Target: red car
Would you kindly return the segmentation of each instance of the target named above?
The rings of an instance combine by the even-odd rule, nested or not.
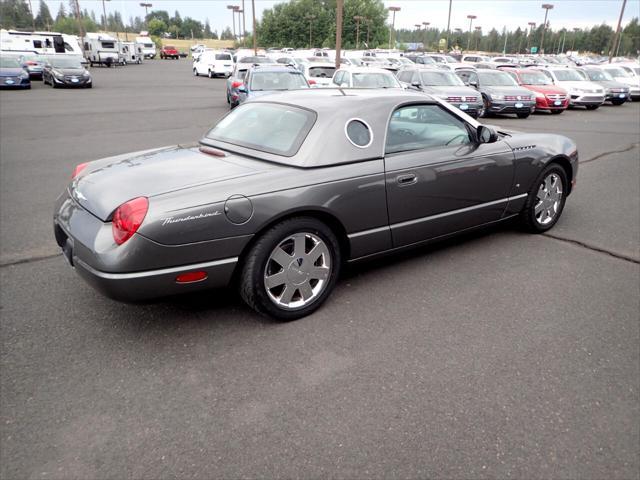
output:
[[[519,85],[534,92],[536,100],[535,110],[548,111],[554,114],[560,114],[569,107],[570,96],[567,91],[552,84],[551,80],[539,70],[533,69],[524,69],[500,68],[500,70],[505,71],[513,77]]]
[[[179,59],[179,53],[175,46],[163,46],[160,53],[160,58],[162,59],[171,58],[175,59]]]

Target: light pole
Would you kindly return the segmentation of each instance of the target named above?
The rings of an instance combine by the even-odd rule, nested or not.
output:
[[[611,63],[613,54],[616,48],[616,44],[618,43],[620,35],[621,27],[621,22],[623,17],[626,4],[627,0],[623,0],[620,14],[616,31],[613,42],[609,50],[608,59],[608,63]]]
[[[393,16],[392,23],[390,27],[389,44],[389,50],[391,50],[392,34],[392,32],[395,32],[394,27],[395,29],[395,16],[396,12],[401,10],[401,8],[396,6],[391,6],[387,9],[392,12],[393,12]],[[395,49],[395,37],[394,40],[393,48]]]
[[[145,22],[148,15],[148,8],[152,7],[153,6],[152,3],[146,3],[142,2],[144,3],[139,3],[140,6],[145,8]]]
[[[356,49],[359,49],[359,27],[360,21],[366,20],[365,19],[365,17],[358,15],[357,15],[352,18],[356,21]]]
[[[238,15],[238,38],[242,40],[239,41],[243,41],[242,39],[243,37],[241,31],[241,15],[239,15],[244,13],[242,9],[239,8],[241,7],[237,7],[235,10],[235,11]]]
[[[336,0],[336,49],[335,66],[336,70],[340,68],[341,62],[342,34],[343,22],[343,6],[344,0]]]
[[[370,28],[372,20],[368,18],[365,18],[364,21],[366,22],[367,28],[367,35],[366,46],[367,50],[369,48],[370,36]]]
[[[107,26],[107,19],[105,3],[107,1],[111,1],[109,0],[102,0],[103,12],[103,28],[106,32]]]
[[[540,49],[539,52],[544,54],[544,41],[545,33],[547,26],[547,19],[549,10],[553,9],[555,5],[551,4],[542,4],[541,8],[545,9],[545,15],[543,27],[542,32]]]
[[[309,21],[309,47],[311,50],[312,46],[312,21],[317,17],[314,15],[309,15],[305,16],[305,19]]]
[[[529,28],[529,32],[527,38],[527,53],[530,53],[530,42],[533,30],[535,28],[536,24],[535,22],[528,22]]]
[[[258,56],[257,55],[257,34],[256,30],[255,9],[255,0],[252,0],[252,9],[253,25],[252,30],[254,55]]]
[[[450,24],[452,8],[452,0],[449,0],[448,20],[447,25],[446,49],[446,54],[449,50],[449,46],[450,30]]]
[[[469,50],[471,38],[472,26],[473,20],[477,18],[477,16],[475,15],[467,15],[467,17],[470,21],[469,26],[469,33],[467,45],[467,50]]]
[[[235,5],[227,5],[227,9],[231,10],[232,12],[232,20],[233,36],[234,42],[236,38],[235,27],[235,13],[238,8],[239,10],[239,7]]]
[[[564,53],[565,42],[566,38],[566,34],[567,30],[565,29],[563,29],[563,36],[561,50]]]
[[[575,47],[575,43],[577,35],[577,32],[580,31],[580,28],[576,27],[573,28],[574,33],[572,41],[572,46],[571,48],[572,52],[574,51]]]
[[[474,28],[476,32],[475,51],[479,51],[478,50],[479,37],[481,37],[481,30],[482,28],[483,27],[479,26],[474,27]]]
[[[430,22],[422,22],[422,24],[424,27],[423,32],[424,30],[423,37],[424,37],[423,40],[424,42],[423,47],[423,51],[426,51],[427,43],[427,29],[430,24]]]
[[[246,33],[245,15],[245,11],[244,0],[242,0],[241,8],[242,16],[242,38],[243,46],[247,46],[245,44],[246,37],[245,39]]]

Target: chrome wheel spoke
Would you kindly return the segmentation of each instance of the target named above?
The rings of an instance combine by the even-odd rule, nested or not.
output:
[[[267,276],[265,278],[265,283],[267,288],[271,289],[282,285],[286,283],[287,279],[286,273],[283,269],[283,271],[277,273],[273,275]]]
[[[298,290],[301,296],[303,301],[307,301],[311,299],[313,295],[313,291],[309,283],[310,282],[304,282],[304,283],[298,286]]]
[[[545,189],[546,192],[550,192],[552,188],[552,176],[547,176],[544,181]]]
[[[310,279],[327,280],[329,277],[330,269],[327,267],[314,267],[310,272]]]
[[[324,243],[317,243],[311,250],[307,255],[307,256],[309,260],[310,261],[315,264],[315,263],[321,255],[328,255],[328,250]]]
[[[534,208],[534,211],[536,216],[540,214],[540,213],[544,208],[544,202],[540,201],[539,201]]]
[[[270,259],[278,263],[282,267],[286,269],[291,262],[293,258],[288,254],[279,246],[278,246],[271,255]]]
[[[285,305],[287,305],[292,302],[291,301],[297,289],[295,286],[288,284],[287,283],[279,299],[279,302]]]
[[[294,249],[293,253],[294,257],[304,257],[306,254],[306,236],[303,234],[299,234],[294,237]]]

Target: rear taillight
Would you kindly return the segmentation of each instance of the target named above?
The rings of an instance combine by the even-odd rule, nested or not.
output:
[[[125,242],[138,230],[144,219],[148,210],[148,199],[145,197],[138,197],[127,202],[119,206],[114,213],[112,223],[112,233],[116,244],[121,245]]]
[[[33,66],[38,65],[38,63],[34,61],[26,61],[25,64],[28,65]]]
[[[243,85],[243,82],[237,81],[233,81],[231,87],[234,88],[238,88]]]
[[[76,166],[72,174],[72,177],[70,178],[74,179],[87,167],[88,163],[81,163]]]
[[[311,85],[316,85],[316,81],[314,80],[310,80],[307,82]]]

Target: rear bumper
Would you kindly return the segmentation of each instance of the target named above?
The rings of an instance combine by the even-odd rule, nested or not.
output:
[[[55,239],[67,261],[86,282],[103,294],[116,300],[132,302],[227,286],[230,282],[242,251],[252,236],[234,237],[181,245],[163,245],[137,233],[121,245],[115,245],[111,231],[111,222],[103,222],[76,203],[66,192],[57,199],[53,218]],[[180,274],[194,271],[205,272],[206,278],[197,282],[177,283],[175,278]]]

